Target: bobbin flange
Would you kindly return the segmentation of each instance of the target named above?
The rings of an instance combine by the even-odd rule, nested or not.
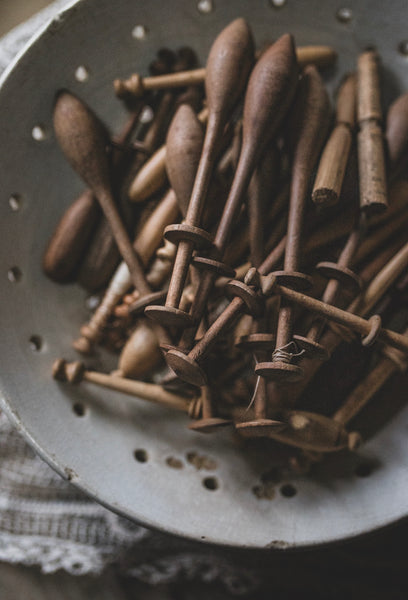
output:
[[[185,311],[171,306],[155,305],[150,305],[145,308],[145,314],[150,318],[158,322],[165,327],[170,327],[185,328],[193,325],[193,320],[190,314]]]
[[[195,386],[201,387],[207,384],[207,375],[197,362],[186,354],[177,349],[170,349],[167,353],[165,357],[166,362],[168,365],[176,374],[182,380]]]
[[[213,236],[204,229],[183,223],[178,224],[173,224],[166,227],[164,231],[164,238],[177,246],[181,241],[193,242],[195,248],[207,248],[213,246]]]
[[[268,333],[252,333],[252,334],[241,336],[235,346],[241,349],[251,351],[249,352],[267,351],[275,349],[276,337],[274,334]]]
[[[137,314],[141,312],[148,306],[152,303],[157,302],[161,302],[159,301],[165,300],[167,293],[166,289],[165,291],[152,292],[152,293],[141,297],[131,304],[128,309],[130,314]]]
[[[321,275],[327,279],[334,279],[346,287],[351,293],[356,294],[360,292],[362,288],[362,281],[360,277],[348,268],[329,261],[322,261],[316,265],[316,269]]]
[[[192,261],[193,264],[197,269],[210,271],[221,277],[226,277],[232,279],[236,276],[235,270],[227,264],[208,257],[195,256]]]
[[[306,291],[311,288],[313,284],[313,280],[310,276],[300,272],[285,270],[275,271],[271,273],[276,279],[276,283],[285,287],[287,287],[296,291]]]
[[[210,417],[192,421],[188,426],[189,429],[197,432],[204,433],[212,433],[228,426],[232,426],[232,421],[216,417]]]
[[[233,280],[228,282],[225,288],[226,294],[231,297],[238,297],[245,303],[248,313],[252,316],[257,317],[262,315],[264,308],[264,301],[261,295],[254,290],[253,288],[238,280]]]
[[[363,338],[361,342],[364,347],[369,347],[375,343],[380,333],[382,326],[382,321],[380,315],[373,315],[368,321],[371,326],[370,332]]]
[[[259,362],[254,369],[256,374],[279,383],[281,382],[294,383],[302,379],[304,373],[302,368],[289,362],[277,361],[272,361],[268,362]]]
[[[234,424],[238,433],[245,437],[268,437],[271,433],[278,432],[283,430],[287,427],[286,423],[280,421],[276,421],[272,419],[255,419],[257,420],[243,422]]]
[[[318,342],[310,339],[306,337],[298,335],[294,335],[293,338],[299,348],[307,353],[307,357],[317,359],[322,361],[326,361],[330,358],[330,354],[324,346]]]

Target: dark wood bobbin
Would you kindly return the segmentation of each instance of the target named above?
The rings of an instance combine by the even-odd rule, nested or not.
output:
[[[210,271],[214,273],[220,277],[225,277],[233,279],[236,275],[235,270],[227,264],[207,257],[195,256],[192,261],[194,265],[197,269]]]
[[[189,424],[188,428],[191,430],[202,433],[213,433],[223,428],[227,427],[232,426],[232,421],[217,417],[210,417],[206,418],[195,420]]]
[[[245,304],[248,313],[254,317],[262,316],[264,309],[264,299],[254,288],[238,280],[229,281],[225,288],[225,293],[231,297],[239,297]]]
[[[187,354],[176,348],[171,348],[167,353],[165,358],[168,366],[175,372],[178,377],[184,381],[193,385],[201,387],[207,384],[207,376],[205,372],[201,367],[198,362]]]
[[[316,269],[322,276],[330,280],[333,279],[337,281],[342,285],[346,287],[348,291],[353,294],[353,296],[357,295],[362,289],[362,281],[360,277],[348,268],[337,263],[325,261],[323,261],[317,264]]]
[[[66,359],[58,359],[54,361],[52,368],[52,374],[53,378],[59,381],[63,382],[78,383],[82,380],[85,369],[84,365],[81,361],[76,361],[71,363],[67,363]]]
[[[190,242],[194,244],[194,248],[199,249],[212,247],[213,239],[212,235],[203,229],[183,222],[179,224],[173,224],[166,227],[164,233],[164,237],[173,244],[178,245],[182,241]]]
[[[265,381],[259,376],[253,396],[253,401],[255,404],[255,419],[236,424],[236,428],[244,437],[268,437],[271,432],[281,431],[286,427],[285,423],[274,419],[270,419],[266,417],[267,394]],[[241,337],[236,345],[240,348],[252,352],[258,358],[263,356],[275,347],[276,335],[268,333],[254,333]]]

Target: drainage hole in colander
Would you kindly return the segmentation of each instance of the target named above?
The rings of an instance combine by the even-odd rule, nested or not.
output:
[[[398,50],[400,54],[404,56],[408,56],[408,40],[403,40],[398,46]]]
[[[13,212],[18,212],[21,208],[22,200],[20,195],[18,194],[12,194],[9,198],[8,202],[10,207]]]
[[[42,349],[43,343],[43,342],[42,338],[38,335],[33,335],[29,338],[29,342],[30,348],[33,352],[38,352]]]
[[[290,498],[294,497],[297,493],[297,489],[292,484],[288,483],[281,486],[280,491],[281,495],[286,498]]]
[[[146,38],[148,33],[148,28],[143,25],[137,25],[133,28],[132,32],[132,36],[133,38],[138,40],[142,40]]]
[[[9,269],[7,274],[8,278],[8,280],[12,283],[16,283],[21,280],[22,276],[22,273],[18,266],[14,266]]]
[[[41,125],[37,125],[33,127],[31,134],[33,139],[38,142],[43,141],[46,139],[46,132],[45,128]]]
[[[75,71],[75,78],[77,82],[83,83],[89,80],[89,70],[83,65],[79,65]]]
[[[140,463],[146,463],[148,460],[148,454],[146,450],[144,449],[136,449],[133,454],[136,461]]]
[[[72,409],[76,416],[81,417],[85,416],[86,411],[85,406],[81,403],[77,402],[79,403],[74,403]]]
[[[214,491],[218,489],[219,485],[218,480],[214,477],[207,477],[202,480],[203,487],[204,486],[207,490],[212,491]]]
[[[214,4],[212,0],[200,0],[197,4],[197,8],[200,13],[205,15],[206,14],[210,14],[214,9]]]
[[[337,10],[336,15],[337,20],[342,23],[347,23],[351,22],[353,15],[352,11],[350,8],[346,7],[342,7]]]

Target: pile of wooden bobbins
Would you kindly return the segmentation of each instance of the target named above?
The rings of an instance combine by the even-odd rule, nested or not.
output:
[[[289,33],[255,52],[252,33],[241,17],[223,29],[213,43],[205,68],[199,68],[192,49],[160,50],[147,78],[137,74],[114,82],[115,93],[131,113],[121,136],[113,139],[96,115],[80,99],[63,89],[56,96],[53,127],[64,155],[89,188],[65,212],[45,252],[43,264],[46,274],[58,283],[77,281],[92,293],[106,289],[99,304],[72,347],[82,354],[91,354],[98,344],[120,353],[118,369],[109,375],[86,369],[82,362],[55,361],[54,378],[75,383],[84,380],[186,412],[191,417],[189,428],[202,433],[231,427],[244,438],[267,438],[312,461],[329,452],[357,448],[362,438],[349,424],[393,375],[408,368],[408,330],[398,332],[387,328],[406,301],[408,254],[408,93],[393,102],[384,120],[381,107],[379,55],[372,49],[357,56],[357,71],[345,76],[338,90],[334,112],[318,69],[324,69],[337,60],[335,50],[324,46],[296,47]],[[313,410],[303,403],[309,385],[323,377],[326,369],[346,375],[341,367],[358,343],[362,359],[346,366],[349,386],[339,405],[313,403]],[[407,315],[403,312],[398,324],[403,330]]]

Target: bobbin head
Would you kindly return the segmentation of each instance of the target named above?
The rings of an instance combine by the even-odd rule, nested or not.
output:
[[[236,424],[235,427],[238,433],[245,437],[251,438],[256,437],[269,437],[271,433],[276,433],[282,431],[286,428],[286,424],[280,421],[269,419],[256,419],[256,420],[239,423]]]
[[[268,362],[259,362],[254,369],[256,374],[279,383],[295,383],[299,381],[303,378],[304,373],[302,368],[289,362],[277,361],[272,361]]]
[[[176,374],[182,380],[193,385],[201,387],[207,384],[207,377],[204,371],[196,361],[188,356],[188,355],[177,349],[170,349],[166,354],[165,359],[168,365]]]
[[[210,417],[208,418],[204,418],[191,422],[188,427],[191,430],[202,433],[212,433],[226,427],[232,426],[232,421],[216,417]]]
[[[84,364],[79,361],[69,363],[64,359],[58,359],[53,363],[52,372],[53,378],[59,381],[73,383],[78,383],[82,380],[85,369]]]
[[[113,84],[115,93],[117,97],[122,98],[126,96],[127,94],[131,94],[136,97],[142,97],[145,92],[141,76],[138,74],[132,74],[129,79],[125,80],[118,79],[114,80]]]
[[[330,354],[324,346],[318,342],[303,336],[298,335],[294,335],[293,338],[296,344],[300,349],[305,351],[307,358],[311,358],[323,361],[330,359]]]
[[[171,306],[151,305],[145,308],[144,313],[150,318],[158,322],[165,327],[176,327],[181,329],[192,326],[193,320],[189,313],[180,309]]]

